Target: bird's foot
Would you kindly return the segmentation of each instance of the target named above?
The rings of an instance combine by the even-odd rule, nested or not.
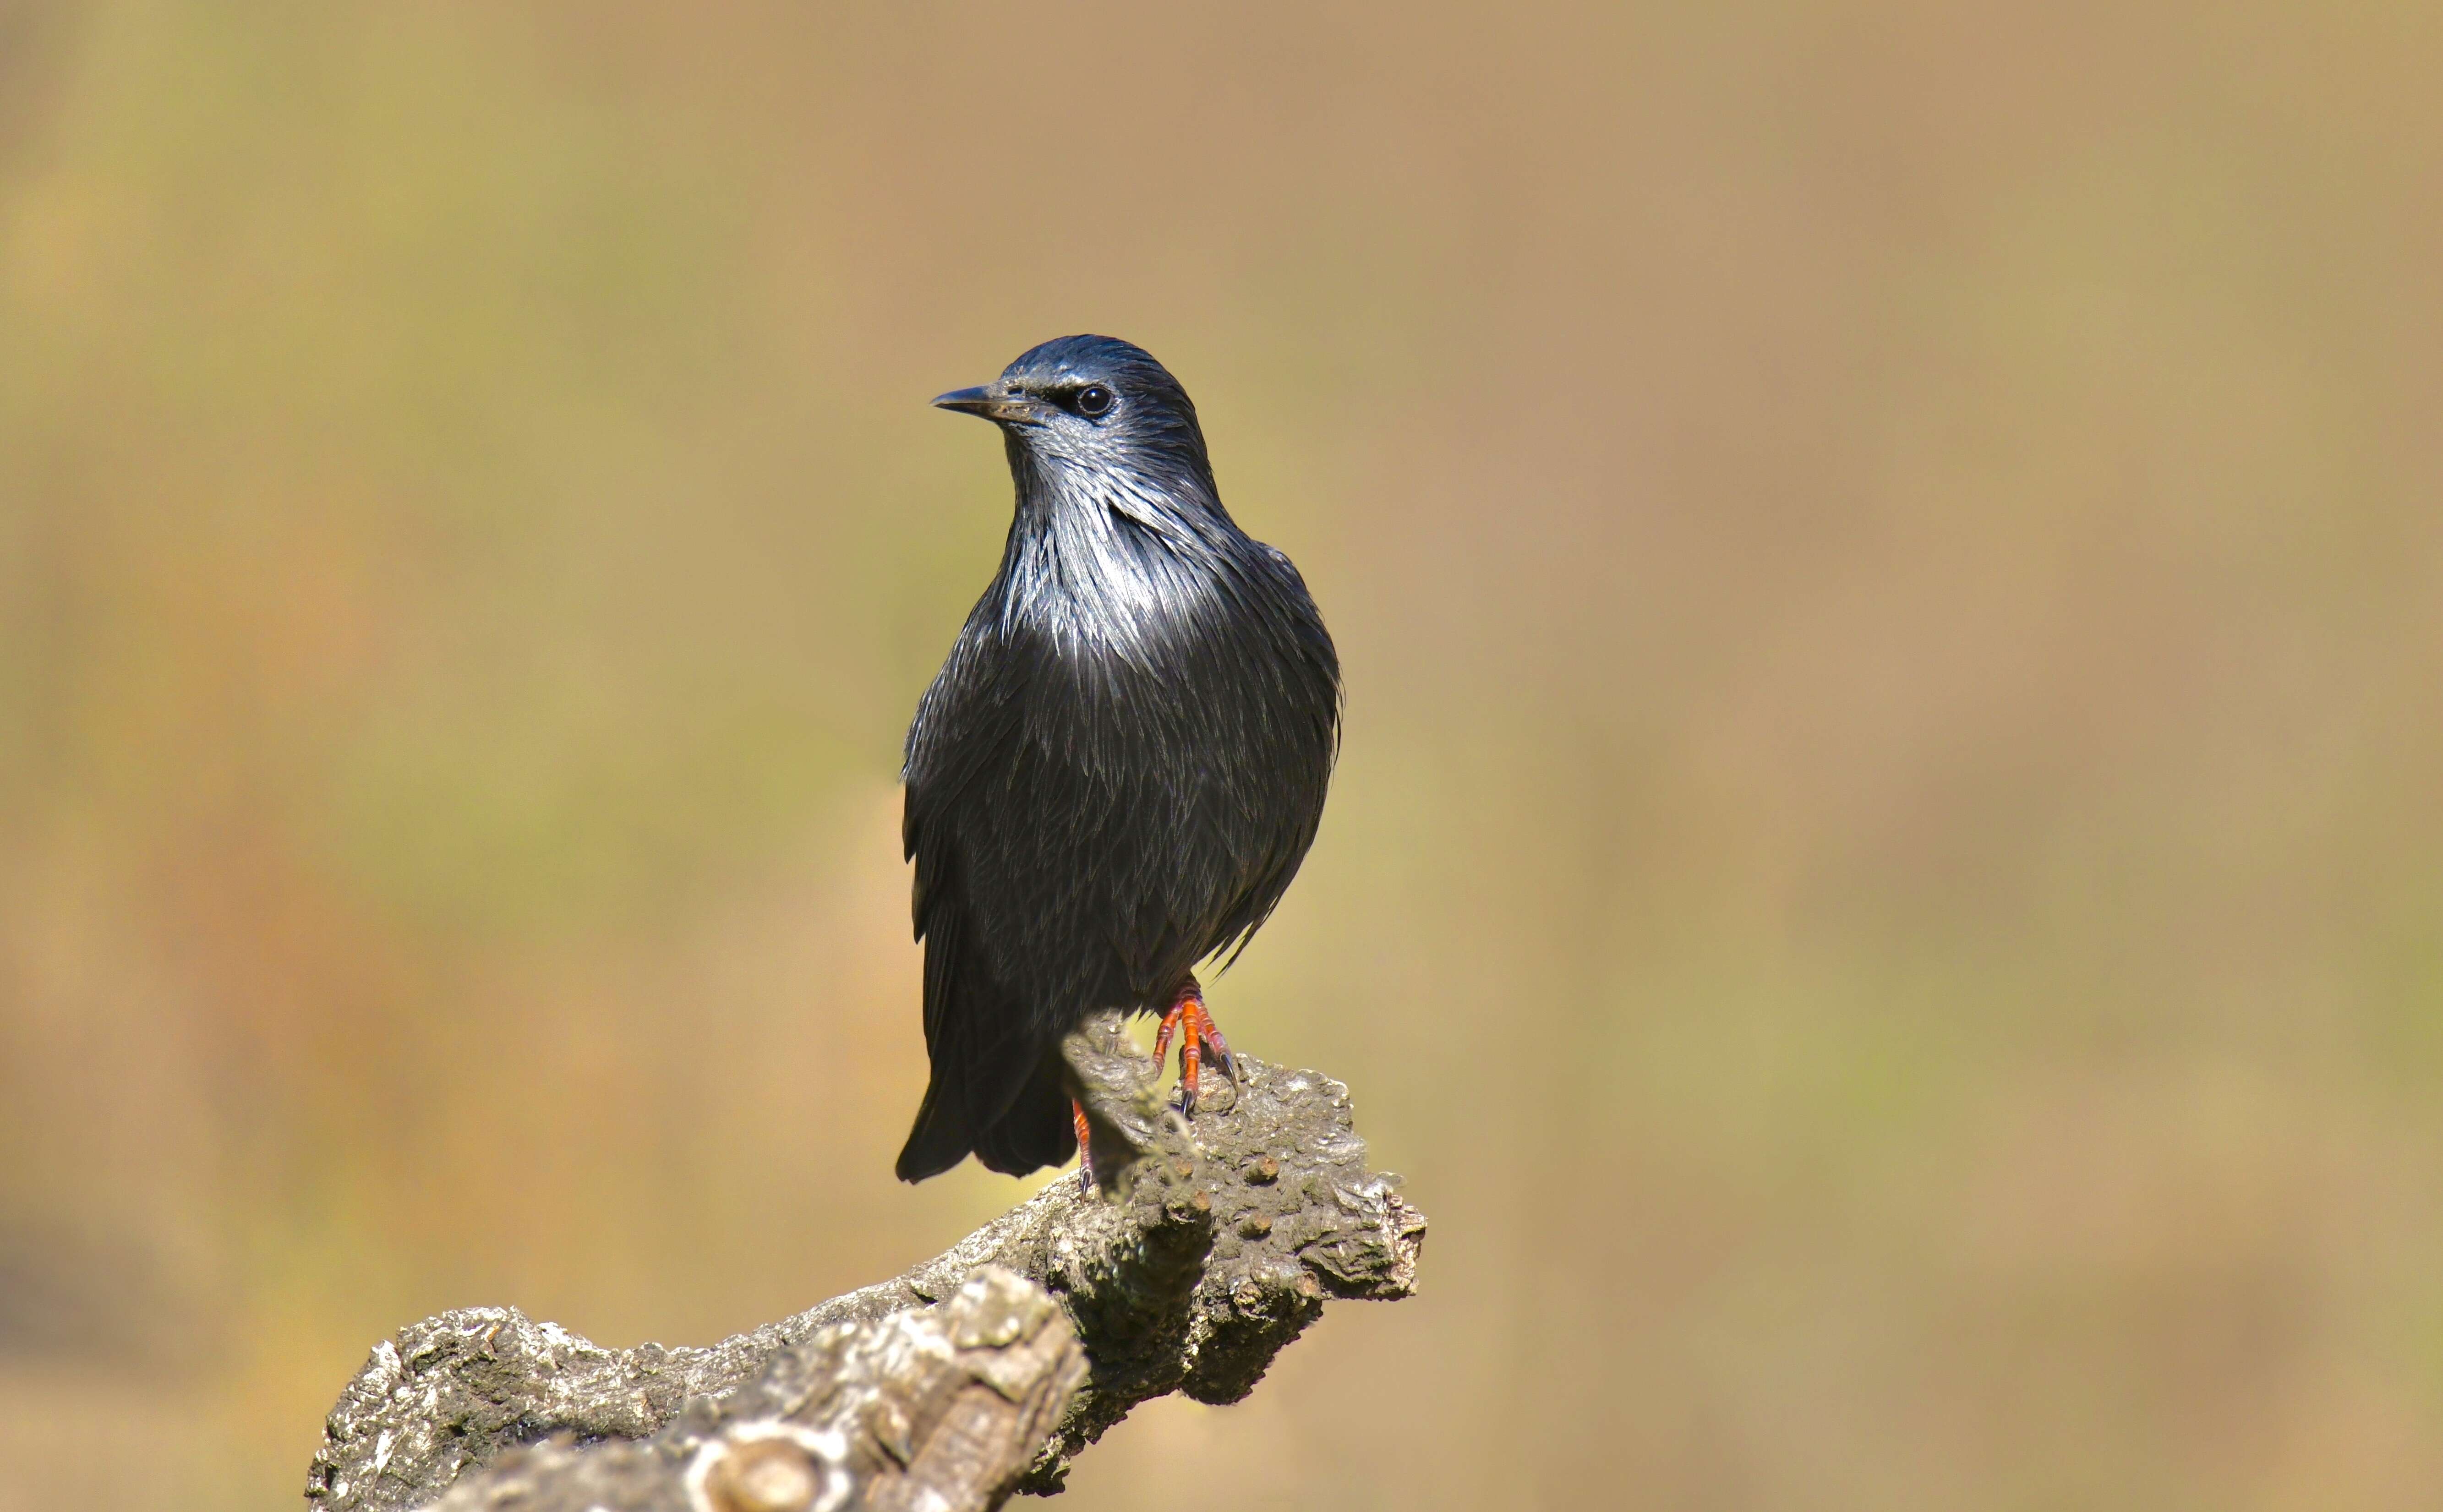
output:
[[[1072,1097],[1073,1118],[1079,1162],[1078,1183],[1081,1194],[1090,1194],[1094,1190],[1096,1180],[1093,1165],[1091,1127],[1081,1102]]]
[[[1200,986],[1191,975],[1163,1018],[1156,1035],[1154,1057],[1158,1066],[1165,1059],[1174,1032],[1181,1036],[1180,1104],[1183,1116],[1194,1115],[1200,1084],[1200,1066],[1204,1047],[1210,1049],[1218,1065],[1235,1083],[1237,1071],[1226,1042],[1202,1000]]]

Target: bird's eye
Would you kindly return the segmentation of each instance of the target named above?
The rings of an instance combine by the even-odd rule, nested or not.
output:
[[[1091,417],[1100,416],[1111,409],[1114,399],[1112,392],[1102,384],[1092,384],[1081,389],[1075,394],[1075,402],[1078,413]]]

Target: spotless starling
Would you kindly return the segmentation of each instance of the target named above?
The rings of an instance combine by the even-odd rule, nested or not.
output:
[[[1286,555],[1243,534],[1222,505],[1194,407],[1178,380],[1146,351],[1114,338],[1084,335],[1053,340],[1019,356],[993,383],[943,395],[932,402],[1000,426],[1017,494],[1001,562],[918,706],[906,744],[904,841],[914,866],[913,922],[925,948],[924,1023],[931,1078],[895,1171],[911,1183],[946,1171],[972,1152],[987,1169],[1015,1175],[1066,1161],[1080,1146],[1085,1118],[1064,1089],[1057,1045],[1085,1016],[1103,1008],[1162,1014],[1156,1059],[1179,1037],[1182,1110],[1193,1115],[1204,1052],[1231,1070],[1227,1045],[1204,1007],[1194,967],[1244,946],[1282,897],[1315,835],[1337,747],[1340,697],[1337,654],[1302,580]]]

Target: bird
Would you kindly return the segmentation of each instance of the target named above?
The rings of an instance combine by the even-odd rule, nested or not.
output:
[[[1064,1089],[1062,1038],[1098,1009],[1161,1015],[1154,1059],[1180,1039],[1179,1109],[1193,1117],[1205,1053],[1235,1079],[1236,1067],[1194,969],[1216,958],[1225,969],[1279,904],[1316,836],[1339,746],[1343,697],[1337,652],[1304,581],[1286,554],[1243,533],[1222,504],[1195,408],[1182,384],[1148,351],[1117,338],[1077,334],[1023,352],[992,383],[939,395],[934,407],[988,419],[1001,430],[1016,502],[1000,564],[918,705],[905,745],[903,834],[916,937],[924,944],[923,1019],[930,1079],[894,1171],[910,1183],[946,1171],[971,1153],[989,1171],[1019,1176],[1080,1155],[1080,1185],[1094,1185],[1086,1115]]]

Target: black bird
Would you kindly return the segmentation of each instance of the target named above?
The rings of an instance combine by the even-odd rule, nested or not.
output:
[[[1056,1046],[1086,1014],[1103,1008],[1163,1013],[1156,1056],[1181,1032],[1182,1107],[1192,1114],[1203,1047],[1229,1070],[1228,1048],[1204,1009],[1194,966],[1246,943],[1281,898],[1315,835],[1337,747],[1340,697],[1337,654],[1300,576],[1284,554],[1246,536],[1222,507],[1193,405],[1177,380],[1146,351],[1117,339],[1081,334],[1025,352],[993,383],[940,396],[935,406],[989,418],[1002,429],[1017,503],[1001,565],[919,705],[906,743],[904,841],[914,866],[913,922],[925,945],[924,1020],[931,1079],[895,1171],[911,1183],[948,1170],[972,1151],[989,1170],[1016,1175],[1068,1160],[1085,1125],[1064,1088]]]

